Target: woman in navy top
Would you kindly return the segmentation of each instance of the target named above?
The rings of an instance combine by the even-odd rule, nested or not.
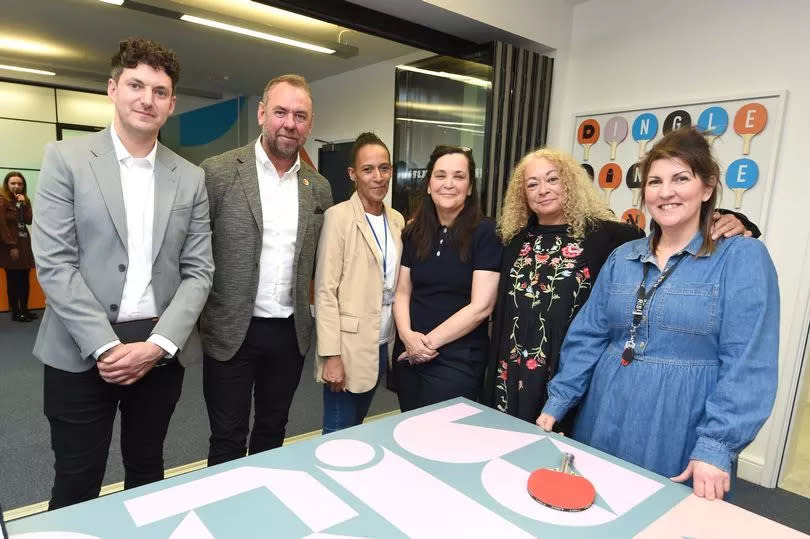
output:
[[[413,218],[403,232],[403,254],[394,302],[394,315],[399,338],[394,349],[394,372],[401,410],[405,411],[460,396],[478,400],[487,354],[487,321],[495,304],[502,248],[496,236],[494,223],[483,217],[476,193],[475,164],[469,149],[450,146],[437,146],[431,155],[422,191],[423,199]]]
[[[643,200],[654,221],[649,238],[628,242],[615,250],[604,265],[589,300],[570,326],[562,349],[560,370],[548,386],[549,398],[537,423],[547,431],[570,408],[582,400],[572,436],[577,440],[680,482],[691,480],[695,494],[708,499],[722,498],[730,489],[731,477],[738,454],[752,441],[770,413],[776,393],[779,321],[779,296],[776,272],[764,244],[746,237],[711,239],[711,216],[718,198],[720,170],[704,137],[692,127],[669,133],[654,146],[642,164]]]

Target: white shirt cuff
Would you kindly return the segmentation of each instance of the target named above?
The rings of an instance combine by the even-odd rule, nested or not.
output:
[[[98,348],[93,354],[95,360],[97,361],[102,354],[115,346],[122,343],[118,340],[114,340]]]
[[[167,338],[161,335],[157,334],[152,334],[147,340],[147,342],[151,342],[155,344],[167,352],[166,353],[165,357],[169,358],[172,357],[177,353],[178,347]]]

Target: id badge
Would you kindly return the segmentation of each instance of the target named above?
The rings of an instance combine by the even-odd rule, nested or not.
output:
[[[392,288],[384,287],[383,291],[382,306],[392,305],[394,301],[394,291]]]

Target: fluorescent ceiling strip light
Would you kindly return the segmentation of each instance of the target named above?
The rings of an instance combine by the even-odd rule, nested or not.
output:
[[[394,119],[397,121],[407,121],[420,123],[424,123],[445,125],[468,126],[479,127],[483,127],[483,124],[464,122],[451,122],[435,120],[431,120],[408,118],[404,118],[400,117]]]
[[[0,64],[0,69],[7,70],[29,73],[43,75],[55,76],[57,74],[54,72],[29,68],[20,67],[16,66]]]
[[[237,26],[198,17],[186,14],[181,17],[181,20],[219,29],[241,34],[278,43],[297,47],[317,52],[329,54],[335,54],[335,50],[320,46],[296,40],[286,38]]]
[[[397,68],[402,70],[415,72],[459,81],[467,84],[484,87],[490,87],[492,82],[485,80],[470,76],[451,73],[428,70],[412,66],[404,65],[398,65]]]
[[[124,0],[99,0],[102,2],[115,5],[121,6],[124,2]]]

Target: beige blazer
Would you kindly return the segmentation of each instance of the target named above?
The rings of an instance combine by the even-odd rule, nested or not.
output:
[[[340,355],[344,366],[347,390],[357,394],[371,390],[377,382],[379,365],[380,320],[382,301],[382,259],[359,197],[355,192],[349,200],[333,206],[326,211],[318,249],[315,277],[315,316],[317,336],[317,358],[315,364],[315,380],[323,384],[322,374],[324,357]],[[402,249],[401,233],[405,223],[402,215],[395,210],[385,207],[389,227],[396,246],[397,258],[394,262],[399,267]]]

